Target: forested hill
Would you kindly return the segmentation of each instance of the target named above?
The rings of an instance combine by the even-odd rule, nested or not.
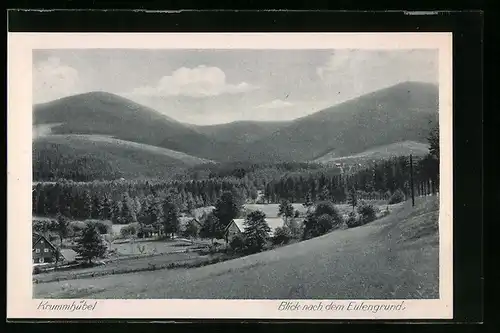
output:
[[[213,162],[182,153],[162,148],[112,138],[93,135],[49,135],[38,137],[33,143],[33,179],[39,181],[53,181],[63,179],[70,179],[74,181],[111,180],[120,178],[133,179],[161,179],[165,180],[172,179],[175,175],[194,165]]]
[[[425,142],[430,129],[438,123],[438,87],[431,84],[407,82],[359,97],[294,121],[289,125],[281,128],[269,136],[253,142],[246,146],[239,156],[239,160],[266,161],[303,161],[316,159],[328,153],[337,157],[355,154],[379,146],[406,141]]]
[[[290,122],[271,122],[267,123],[243,121],[209,126],[198,126],[183,124],[153,110],[116,95],[100,92],[93,92],[64,98],[48,103],[34,106],[34,125],[53,124],[52,130],[53,134],[76,134],[105,135],[128,141],[162,147],[197,157],[222,162],[246,161],[257,162],[311,161],[326,154],[337,157],[352,155],[380,146],[407,141],[424,142],[431,127],[437,123],[438,89],[436,85],[421,83],[407,82],[368,94]]]
[[[34,125],[49,124],[57,124],[51,128],[53,134],[82,134],[111,136],[118,139],[161,147],[208,159],[219,156],[225,156],[231,153],[235,148],[231,142],[220,143],[188,126],[149,108],[122,97],[110,93],[100,92],[91,92],[63,98],[47,103],[35,105],[33,109],[34,113],[33,119]]]

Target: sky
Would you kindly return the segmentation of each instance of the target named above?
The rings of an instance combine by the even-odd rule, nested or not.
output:
[[[145,50],[109,49],[58,49],[58,50],[33,50],[33,103],[40,103],[76,94],[94,91],[103,91],[116,94],[152,108],[170,117],[183,122],[201,125],[224,123],[241,120],[268,121],[278,121],[299,118],[364,94],[407,81],[438,83],[438,51],[430,49],[402,50],[372,50],[350,49],[326,50]]]

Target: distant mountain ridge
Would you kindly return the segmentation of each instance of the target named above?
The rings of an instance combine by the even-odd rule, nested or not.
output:
[[[438,89],[435,85],[423,83],[406,82],[359,97],[299,119],[294,120],[291,124],[280,129],[268,137],[253,142],[246,146],[241,158],[256,161],[299,161],[314,160],[334,150],[337,156],[345,156],[359,153],[374,147],[405,141],[426,142],[430,129],[438,120]]]
[[[109,136],[117,139],[164,148],[194,157],[221,162],[248,161],[259,162],[312,161],[327,155],[338,157],[354,155],[378,147],[406,141],[425,143],[430,129],[438,121],[438,86],[430,84],[413,82],[406,82],[359,97],[292,121],[272,122],[239,121],[227,124],[199,126],[185,124],[120,96],[103,92],[94,92],[77,95],[34,106],[34,125],[50,126],[51,134]]]
[[[216,151],[217,143],[213,140],[182,123],[156,111],[127,99],[110,93],[100,92],[92,92],[63,98],[47,103],[34,105],[34,125],[59,123],[60,125],[51,128],[52,134],[94,134],[111,136],[118,139],[162,147],[201,157],[211,158],[203,153]],[[226,147],[226,151],[230,149],[229,144],[220,144]]]

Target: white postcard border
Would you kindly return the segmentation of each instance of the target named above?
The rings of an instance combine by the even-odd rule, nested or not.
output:
[[[452,89],[452,33],[251,33],[211,34],[203,33],[163,34],[95,33],[75,34],[53,33],[8,33],[8,108],[7,112],[8,134],[7,183],[7,221],[8,231],[7,248],[7,317],[12,319],[19,318],[160,318],[228,318],[269,319],[450,319],[453,314],[453,246],[452,242],[453,226]],[[351,302],[370,304],[397,304],[404,301],[404,310],[387,312],[355,311],[282,311],[277,309],[282,300],[84,300],[88,305],[96,304],[92,311],[47,311],[40,308],[40,304],[81,304],[81,300],[37,300],[32,298],[31,222],[32,152],[32,49],[58,49],[62,48],[72,49],[103,48],[156,49],[160,48],[181,49],[393,49],[439,49],[439,111],[441,163],[440,167],[439,258],[440,265],[439,276],[440,300],[385,300],[333,301],[346,306]],[[331,304],[332,300],[289,300],[306,304]]]

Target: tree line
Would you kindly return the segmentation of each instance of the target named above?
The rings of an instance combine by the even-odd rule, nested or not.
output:
[[[308,170],[285,174],[280,178],[267,183],[265,187],[264,200],[269,203],[277,203],[283,200],[288,200],[295,202],[323,201],[328,200],[339,203],[347,202],[350,191],[354,188],[357,192],[357,196],[366,200],[388,200],[397,192],[407,196],[411,195],[411,184],[413,178],[413,188],[417,195],[433,194],[439,191],[439,129],[435,126],[429,135],[429,151],[424,157],[412,157],[412,168],[410,168],[410,156],[400,156],[376,162],[349,174],[335,174],[330,170]]]

